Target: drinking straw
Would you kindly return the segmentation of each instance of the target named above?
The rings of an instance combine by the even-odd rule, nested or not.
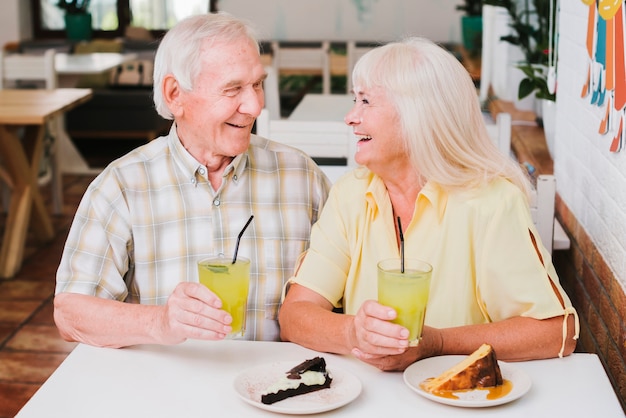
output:
[[[404,265],[404,239],[402,230],[401,221],[400,217],[398,215],[397,220],[399,232],[400,242],[401,263],[401,273],[404,273],[405,270]]]
[[[234,255],[232,262],[232,264],[235,264],[237,259],[238,250],[240,242],[240,240],[244,232],[251,222],[254,216],[255,215],[251,215],[250,217],[239,234],[237,239],[236,244]]]

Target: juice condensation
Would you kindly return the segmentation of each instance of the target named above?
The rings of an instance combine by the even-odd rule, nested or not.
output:
[[[223,258],[214,258],[201,260],[198,264],[199,281],[206,286],[218,296],[222,301],[223,309],[230,313],[233,319],[231,337],[236,337],[243,336],[245,328],[250,271],[250,261],[244,257],[239,257],[234,265],[231,260]]]
[[[405,268],[404,274],[399,267],[395,268],[391,262],[397,260],[386,260],[390,262],[385,265],[379,264],[378,275],[378,303],[396,309],[397,317],[392,322],[406,327],[409,331],[409,342],[411,346],[415,346],[421,337],[429,294],[431,270],[428,264],[422,268]],[[407,264],[412,263],[409,259]]]

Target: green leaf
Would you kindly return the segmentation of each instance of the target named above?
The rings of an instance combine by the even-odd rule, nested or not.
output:
[[[530,95],[535,89],[535,88],[534,84],[532,80],[528,78],[524,78],[520,83],[518,91],[518,99],[522,99]]]

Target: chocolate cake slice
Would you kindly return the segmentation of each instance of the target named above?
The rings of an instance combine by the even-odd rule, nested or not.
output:
[[[326,369],[325,359],[321,357],[315,357],[315,358],[307,360],[286,372],[284,376],[267,388],[261,397],[262,404],[272,404],[290,397],[312,392],[330,387],[332,377]]]

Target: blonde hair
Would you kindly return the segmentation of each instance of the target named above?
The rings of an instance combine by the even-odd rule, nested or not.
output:
[[[197,76],[202,69],[201,48],[207,41],[214,43],[220,42],[227,43],[247,37],[255,45],[260,54],[260,48],[256,34],[250,23],[224,12],[219,12],[192,16],[182,20],[166,33],[161,42],[155,56],[153,93],[155,106],[158,114],[167,119],[174,119],[172,114],[165,103],[161,89],[164,78],[167,74],[173,74],[183,90],[190,91]]]
[[[388,97],[394,104],[399,115],[405,149],[408,153],[418,174],[448,190],[476,187],[486,184],[499,177],[504,177],[516,185],[528,196],[530,187],[527,175],[513,159],[499,151],[488,135],[475,87],[467,71],[451,53],[425,38],[413,37],[400,42],[390,43],[370,51],[357,62],[353,71],[354,85],[363,88],[382,87],[387,93]]]

